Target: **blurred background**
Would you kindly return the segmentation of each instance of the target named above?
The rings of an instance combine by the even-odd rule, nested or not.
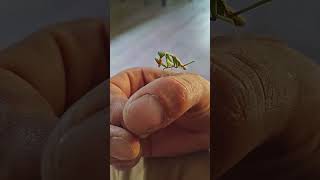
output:
[[[320,47],[319,43],[320,39],[320,13],[319,9],[320,1],[314,0],[305,1],[295,0],[274,0],[242,15],[247,19],[247,25],[243,28],[235,28],[230,25],[220,21],[216,21],[211,24],[213,35],[230,34],[238,32],[251,32],[263,35],[269,35],[277,38],[286,41],[290,47],[298,50],[307,56],[312,58],[320,64]],[[239,10],[259,0],[239,0],[235,1],[227,0],[228,4],[235,9]]]
[[[110,54],[110,72],[112,76],[122,70],[132,67],[143,66],[158,67],[154,60],[159,50],[168,51],[176,55],[185,63],[193,60],[197,61],[189,66],[188,71],[197,73],[209,79],[210,75],[210,65],[209,61],[210,51],[210,7],[209,0],[126,0],[110,0],[111,45]]]
[[[16,0],[0,0],[0,50],[15,42],[19,41],[24,38],[31,33],[40,29],[50,24],[60,22],[74,20],[80,18],[99,18],[107,20],[108,10],[108,0],[39,0],[30,0],[26,1]]]
[[[124,67],[138,65],[149,65],[154,66],[153,59],[158,48],[170,49],[180,56],[187,58],[202,59],[206,59],[197,54],[187,55],[188,52],[172,49],[161,44],[170,41],[173,36],[183,36],[181,30],[185,30],[188,37],[184,37],[188,43],[193,41],[194,45],[190,52],[193,48],[204,49],[200,51],[208,51],[209,46],[207,41],[209,30],[206,18],[209,18],[209,14],[200,12],[208,10],[209,6],[208,1],[204,0],[167,0],[167,6],[163,7],[162,4],[163,0],[53,0],[30,0],[23,2],[20,0],[0,0],[0,49],[4,48],[11,44],[24,38],[24,37],[40,28],[52,23],[86,17],[108,18],[109,11],[108,4],[112,4],[111,21],[112,29],[111,34],[113,39],[112,44],[112,65],[111,71],[112,75],[121,69],[123,63]],[[236,31],[253,32],[261,34],[272,35],[287,42],[289,46],[298,49],[306,55],[320,62],[320,51],[319,44],[320,20],[319,1],[315,0],[310,0],[306,2],[295,0],[273,0],[271,3],[244,14],[248,22],[247,26]],[[119,52],[134,54],[139,53],[129,53],[128,50],[135,49],[134,47],[126,48],[123,44],[127,37],[132,37],[137,46],[141,45],[142,41],[147,41],[151,44],[150,30],[157,36],[163,34],[161,41],[158,39],[151,43],[157,46],[154,51],[149,48],[145,48],[145,57],[151,58],[142,63],[138,64],[137,61],[141,59],[135,55],[126,62],[118,56]],[[236,32],[235,28],[223,22],[216,21],[210,24],[214,35],[226,34]],[[226,1],[236,9],[240,9],[257,0],[242,0],[234,1],[228,0]],[[181,38],[176,42],[178,46],[186,43]],[[192,69],[196,66],[201,70],[208,71],[204,68],[202,70],[198,63],[194,63]],[[138,38],[138,32],[147,38]],[[144,31],[138,30],[145,26]],[[194,28],[189,24],[195,24]],[[180,33],[176,30],[180,28]],[[127,41],[132,41],[128,38]]]

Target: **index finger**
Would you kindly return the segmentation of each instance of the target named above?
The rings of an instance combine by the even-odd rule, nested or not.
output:
[[[151,68],[147,68],[138,67],[134,68],[128,69],[117,74],[113,77],[111,78],[110,82],[110,86],[111,96],[115,95],[127,97],[128,98],[134,93],[142,87],[154,80],[169,74],[171,74],[174,72],[159,70],[161,69]]]
[[[173,72],[167,71],[163,71],[158,69],[152,68],[132,68],[127,70],[120,72],[110,79],[110,123],[114,125],[120,125],[123,119],[123,109],[129,97],[142,87],[154,80],[172,73]]]
[[[145,137],[158,130],[166,127],[177,120],[184,115],[186,115],[183,124],[191,129],[191,128],[198,128],[202,129],[203,125],[208,127],[208,122],[207,118],[201,118],[201,121],[195,121],[192,119],[203,117],[209,117],[210,101],[210,83],[199,75],[187,73],[178,73],[178,74],[157,79],[141,88],[133,95],[130,98],[124,107],[123,116],[124,123],[126,128],[135,134],[141,137]]]

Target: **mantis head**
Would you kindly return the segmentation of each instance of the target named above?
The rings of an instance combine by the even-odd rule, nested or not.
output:
[[[158,54],[159,55],[160,59],[165,56],[166,53],[162,51],[159,51]]]

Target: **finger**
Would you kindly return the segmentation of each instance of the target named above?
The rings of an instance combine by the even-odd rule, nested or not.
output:
[[[179,126],[172,125],[152,134],[147,138],[141,140],[142,151],[143,157],[174,157],[200,151],[208,151],[210,144],[210,133],[204,129],[203,131],[191,131],[186,129],[185,131]],[[208,121],[209,117],[206,117]]]
[[[42,156],[42,164],[44,171],[45,177],[50,178],[55,178],[56,172],[56,168],[58,168],[56,162],[59,161],[58,156],[61,152],[57,150],[60,146],[63,139],[74,130],[75,134],[73,134],[71,139],[75,139],[75,143],[80,143],[81,139],[76,139],[76,135],[86,138],[86,143],[97,143],[97,139],[98,141],[101,136],[92,137],[102,132],[103,130],[103,142],[98,144],[105,146],[107,146],[106,141],[107,133],[107,124],[105,121],[109,111],[103,112],[110,109],[107,108],[108,100],[108,94],[106,93],[108,81],[105,81],[95,88],[89,92],[69,108],[68,111],[63,114],[60,121],[56,126],[54,130],[49,137]],[[105,147],[104,152],[96,155],[106,155],[102,158],[107,160],[108,156],[109,148]],[[71,166],[65,169],[75,169],[79,167],[76,162],[73,164],[67,164]],[[96,123],[101,125],[95,133],[95,128],[90,128],[89,126],[96,126]],[[100,122],[93,122],[86,125],[88,119],[95,121],[96,118]],[[81,144],[75,144],[73,151],[77,151]],[[90,169],[88,171],[84,172],[89,174],[97,171]],[[71,147],[72,141],[67,143],[66,147]],[[104,124],[100,124],[101,117]],[[85,143],[81,145],[87,148]],[[82,160],[86,161],[89,160],[85,158]],[[87,125],[89,129],[85,129]],[[90,147],[98,147],[93,145]],[[101,149],[101,145],[100,147],[99,152]],[[81,136],[81,131],[83,133]],[[91,132],[93,136],[90,135]],[[78,160],[81,161],[81,158]]]
[[[110,125],[110,157],[119,160],[127,161],[130,160],[134,160],[139,157],[140,151],[140,144],[139,139],[134,136],[124,129],[121,128],[116,126]]]
[[[65,132],[65,131],[81,122],[86,118],[90,116],[90,115],[107,107],[108,103],[108,95],[106,92],[108,88],[107,86],[109,81],[107,80],[97,86],[87,93],[71,106],[61,117],[61,122],[59,122],[60,132]]]
[[[133,160],[119,160],[115,158],[113,158],[111,157],[110,161],[110,165],[114,168],[118,170],[124,171],[128,170],[137,165],[140,159],[140,157]]]
[[[110,83],[110,136],[110,156],[110,160],[113,167],[120,170],[125,170],[132,167],[137,164],[140,158],[141,154],[141,150],[140,143],[136,137],[132,134],[126,130],[119,127],[124,127],[123,120],[123,109],[129,97],[136,91],[140,88],[152,81],[160,77],[166,73],[156,69],[150,68],[133,68],[119,73],[111,78]]]
[[[132,94],[145,85],[158,78],[168,73],[157,69],[151,68],[132,68],[119,73],[111,78],[110,83],[110,123],[114,125],[120,126],[120,125],[124,126],[123,123],[123,109],[128,99]]]
[[[213,64],[214,68],[213,75],[215,99],[214,103],[213,122],[213,148],[212,150],[214,158],[213,171],[213,176],[218,177],[222,175],[239,162],[252,151],[260,145],[283,132],[283,131],[292,111],[291,105],[294,104],[296,93],[296,81],[288,76],[288,72],[290,72],[290,65],[284,61],[289,55],[287,47],[275,42],[263,39],[243,39],[219,38],[215,40],[215,47],[212,52]]]
[[[89,90],[105,80],[108,75],[106,65],[109,51],[107,46],[108,38],[108,31],[104,23],[98,20],[81,20],[74,22],[59,24],[49,27],[31,35],[21,42],[14,45],[4,50],[0,55],[0,67],[9,71],[15,74],[27,82],[45,98],[53,108],[56,115],[61,115],[64,110]]]
[[[110,164],[115,168],[119,170],[126,170],[135,166],[139,161],[141,157],[141,147],[139,139],[126,130],[116,126],[110,125]]]
[[[128,99],[127,97],[115,96],[111,95],[113,94],[111,92],[110,101],[110,123],[117,126],[123,126],[123,109]]]
[[[43,167],[42,178],[45,180],[61,180],[76,179],[80,180],[91,179],[107,179],[106,167],[108,152],[106,141],[106,124],[105,120],[106,114],[105,109],[94,114],[87,118],[78,125],[71,128],[59,138],[59,143],[54,146],[51,152],[44,157],[43,162],[44,162]]]
[[[152,68],[132,68],[121,72],[112,77],[110,81],[110,87],[111,95],[122,96],[124,96],[128,98],[138,90],[142,87],[156,79],[160,78],[161,77],[171,72],[163,71],[158,69]]]
[[[198,75],[192,74],[176,74],[178,75],[163,77],[151,82],[140,89],[133,94],[128,101],[125,106],[123,113],[125,127],[138,136],[145,137],[151,133],[167,126],[179,118],[188,111],[191,114],[197,114],[200,112],[208,112],[210,107],[210,97],[209,82]]]
[[[0,135],[0,160],[0,179],[10,179],[14,180],[24,178],[25,180],[38,179],[40,176],[41,153],[47,138],[58,120],[51,107],[43,97],[36,92],[32,86],[16,75],[9,71],[0,69]]]

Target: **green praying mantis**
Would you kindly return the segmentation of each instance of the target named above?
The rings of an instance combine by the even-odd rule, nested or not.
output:
[[[226,0],[212,0],[210,1],[211,9],[211,15],[210,19],[214,21],[217,19],[223,20],[224,21],[235,25],[236,26],[244,26],[245,24],[245,19],[240,16],[239,15],[255,8],[264,4],[273,1],[271,0],[261,0],[249,6],[238,11],[234,11],[226,2]],[[155,58],[155,60],[158,65],[158,67],[164,67],[163,70],[167,69],[168,68],[181,68],[186,71],[186,66],[190,64],[195,62],[196,61],[192,61],[188,63],[184,64],[181,61],[178,57],[168,52],[160,51],[158,52],[159,58]],[[165,57],[165,61],[162,60],[163,57]]]
[[[181,69],[186,70],[186,66],[188,66],[190,64],[195,62],[196,61],[192,61],[188,63],[184,64],[182,62],[178,57],[168,52],[160,51],[158,53],[159,58],[156,57],[155,60],[158,65],[158,67],[164,67],[163,70],[167,69],[168,68],[183,68]],[[162,60],[163,57],[165,57],[165,61]]]
[[[223,20],[224,21],[235,25],[236,26],[244,26],[245,24],[245,19],[240,16],[239,15],[244,13],[255,8],[264,4],[273,1],[271,0],[261,0],[247,7],[235,12],[226,2],[225,0],[211,0],[210,4],[211,8],[211,17],[210,19],[214,21],[217,19]]]

